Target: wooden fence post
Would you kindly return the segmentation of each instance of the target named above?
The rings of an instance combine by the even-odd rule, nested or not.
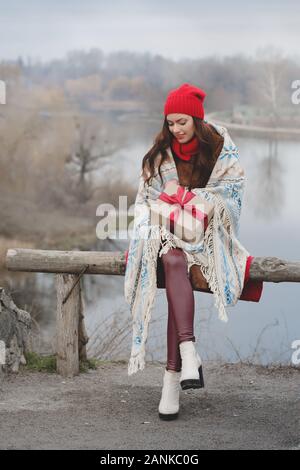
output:
[[[78,279],[78,274],[56,274],[57,302],[57,316],[56,320],[57,336],[57,372],[65,377],[72,377],[79,374],[79,318],[81,307],[80,290],[80,282],[75,283]],[[71,288],[72,291],[70,295]]]
[[[78,338],[79,346],[78,344],[79,350],[79,361],[86,361],[87,359],[87,355],[86,346],[87,342],[88,344],[89,338],[86,331],[84,319],[84,310],[85,312],[82,289],[82,285],[80,283],[80,299],[79,320],[79,327]]]

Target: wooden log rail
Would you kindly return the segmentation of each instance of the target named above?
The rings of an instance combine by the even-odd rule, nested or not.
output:
[[[57,342],[56,346],[57,372],[64,376],[71,377],[79,373],[79,361],[86,358],[86,346],[88,339],[84,324],[84,315],[80,279],[84,274],[124,275],[126,266],[125,252],[109,252],[41,250],[19,248],[7,249],[6,260],[6,266],[9,271],[56,273],[57,300],[56,323],[56,332]],[[250,268],[250,279],[267,282],[300,282],[300,262],[292,262],[273,257],[256,257],[252,262]]]

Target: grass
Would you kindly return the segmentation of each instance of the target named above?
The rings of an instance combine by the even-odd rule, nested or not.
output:
[[[34,352],[27,352],[25,355],[26,361],[26,365],[22,367],[28,370],[51,373],[56,373],[56,355],[40,355]],[[79,366],[80,373],[85,373],[91,369],[96,370],[97,368],[103,361],[93,358],[91,358],[85,361],[80,361],[80,368]]]
[[[102,361],[99,360],[94,358],[90,358],[92,359],[88,359],[85,361],[80,361],[80,365],[79,366],[80,372],[84,373],[88,371],[89,369],[96,370],[98,366]]]
[[[34,352],[27,352],[25,355],[26,363],[27,364],[23,367],[28,370],[32,370],[42,372],[56,372],[56,356],[54,355],[48,355],[46,356],[40,355]]]

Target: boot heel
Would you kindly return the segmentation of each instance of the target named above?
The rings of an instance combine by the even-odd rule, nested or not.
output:
[[[203,373],[202,365],[201,364],[198,370],[199,372],[200,387],[203,388],[205,387]]]
[[[162,420],[168,421],[177,419],[179,413],[168,414],[160,413],[159,411],[159,418]]]
[[[182,390],[193,389],[203,388],[202,387],[200,380],[194,379],[188,379],[180,382]]]
[[[200,367],[198,369],[199,375],[199,379],[190,379],[184,380],[180,382],[182,390],[193,389],[204,388],[204,381],[202,365],[200,365]]]

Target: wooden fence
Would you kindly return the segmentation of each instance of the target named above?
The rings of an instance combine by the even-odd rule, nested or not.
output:
[[[125,275],[126,261],[124,252],[72,251],[44,250],[14,248],[7,250],[6,259],[7,270],[14,271],[52,273],[56,275],[57,306],[56,313],[56,327],[57,341],[56,346],[57,372],[64,376],[71,377],[79,373],[79,361],[86,358],[86,346],[88,339],[84,323],[84,315],[80,280],[83,275],[92,274]],[[292,262],[273,257],[256,257],[252,262],[250,268],[250,279],[268,282],[300,282],[300,262]]]

